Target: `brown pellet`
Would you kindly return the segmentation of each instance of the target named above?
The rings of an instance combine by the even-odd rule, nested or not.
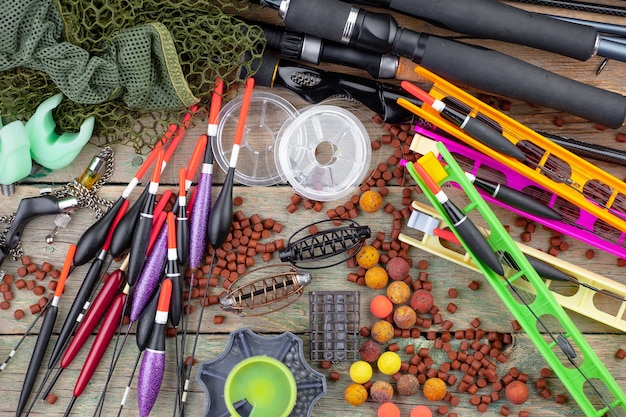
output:
[[[340,380],[340,376],[339,372],[333,371],[331,371],[329,375],[329,379],[332,381],[338,381]]]
[[[511,320],[511,325],[514,331],[520,331],[522,328],[518,321],[517,320],[513,320],[512,322]]]
[[[450,313],[454,314],[457,310],[457,305],[453,303],[449,303],[447,307],[447,309]]]
[[[588,249],[585,253],[585,257],[590,260],[594,258],[595,257],[595,253],[594,250],[590,249]]]
[[[218,325],[223,323],[225,317],[222,315],[215,315],[214,318],[213,323]]]
[[[499,411],[500,415],[505,416],[509,416],[510,411],[507,407],[503,406],[502,405]]]
[[[565,120],[561,117],[559,116],[555,116],[553,119],[554,126],[561,127],[565,124]]]
[[[49,404],[55,404],[58,398],[57,396],[51,393],[50,393],[46,396],[45,401]]]
[[[9,284],[13,283],[14,278],[13,275],[9,274],[5,274],[2,280],[5,284]]]
[[[33,289],[33,293],[38,296],[43,295],[46,290],[47,289],[43,286],[37,286]]]
[[[26,266],[26,270],[29,271],[27,272],[32,274],[34,273],[38,270],[37,265],[33,264],[35,263],[31,263],[27,265]]]
[[[528,223],[525,228],[525,231],[532,234],[533,233],[535,232],[536,228],[537,227],[535,223]]]
[[[492,402],[494,402],[499,401],[501,397],[499,392],[495,391],[494,391],[490,393],[490,397]]]
[[[27,275],[28,273],[27,269],[24,267],[20,267],[18,268],[17,269],[17,275],[21,277],[23,277]]]
[[[567,398],[563,395],[557,395],[555,400],[557,404],[564,404],[566,399]]]
[[[616,141],[622,143],[626,142],[626,134],[622,133],[618,133],[616,136]]]
[[[625,357],[626,359],[626,352],[624,349],[620,348],[619,348],[615,354],[615,357],[621,360],[623,360]]]
[[[469,288],[473,291],[477,290],[480,286],[480,283],[476,281],[472,280],[468,285],[468,289]]]
[[[29,307],[31,314],[36,314],[40,312],[41,310],[40,306],[38,304],[34,304]]]
[[[370,334],[370,330],[369,328],[364,326],[360,328],[359,333],[362,337],[368,337]]]
[[[42,308],[48,303],[48,298],[45,296],[41,296],[38,301],[38,305]]]
[[[25,314],[23,310],[19,309],[18,309],[14,311],[14,318],[17,320],[21,320],[24,316]]]

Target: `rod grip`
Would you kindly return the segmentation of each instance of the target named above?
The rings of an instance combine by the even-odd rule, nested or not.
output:
[[[626,120],[626,97],[621,95],[573,80],[548,71],[512,57],[487,49],[433,36],[421,36],[421,59],[413,59],[424,67],[444,78],[495,94],[517,99],[559,110],[611,128],[619,128]]]
[[[585,61],[594,55],[597,35],[595,28],[562,21],[555,22],[555,19],[536,13],[529,12],[494,0],[391,0],[388,5],[389,8],[415,17],[439,23],[454,31],[483,38],[499,40],[533,47]]]

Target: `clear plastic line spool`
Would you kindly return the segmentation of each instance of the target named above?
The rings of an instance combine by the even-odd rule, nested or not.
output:
[[[371,157],[371,144],[367,130],[361,121],[350,111],[338,106],[324,104],[309,107],[281,130],[274,150],[276,163],[283,180],[288,182],[299,195],[318,201],[329,201],[339,199],[346,196],[359,186],[369,169]]]
[[[274,147],[279,133],[284,124],[294,120],[298,114],[296,108],[284,98],[273,93],[255,90],[253,93],[247,118],[234,179],[241,184],[251,186],[268,186],[283,182],[276,165]],[[242,101],[242,94],[229,102],[222,108],[219,117],[218,129],[214,146],[214,151],[215,160],[225,173],[228,169],[232,145]]]

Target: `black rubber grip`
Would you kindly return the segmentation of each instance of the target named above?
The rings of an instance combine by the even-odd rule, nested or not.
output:
[[[492,50],[469,45],[433,36],[422,36],[420,46],[416,48],[416,55],[421,55],[421,60],[413,56],[414,61],[444,78],[498,95],[513,98],[559,110],[611,128],[619,128],[626,120],[626,97],[555,74],[525,62]]]
[[[285,26],[290,30],[296,31],[326,39],[341,42],[342,40],[344,28],[349,17],[352,6],[349,4],[333,0],[298,0],[296,1],[290,1],[288,10],[284,19]]]
[[[439,23],[454,31],[478,37],[505,41],[537,48],[581,60],[586,60],[593,56],[597,35],[595,28],[557,20],[543,15],[530,12],[493,0],[391,0],[388,7],[400,12]]]
[[[372,53],[363,49],[354,48],[339,43],[329,42],[325,42],[322,53],[321,61],[326,62],[334,63],[342,65],[348,65],[362,69],[366,71],[374,78],[380,78],[381,63],[382,55],[379,53]]]

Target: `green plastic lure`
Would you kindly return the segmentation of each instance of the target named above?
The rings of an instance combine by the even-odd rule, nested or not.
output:
[[[436,150],[445,163],[440,162],[432,151],[427,152],[416,163],[406,162],[406,169],[419,185],[430,202],[447,222],[449,226],[495,291],[510,311],[585,414],[590,417],[601,417],[605,415],[621,416],[626,415],[626,395],[565,312],[483,199],[443,144],[437,141]],[[467,216],[481,217],[491,231],[486,240],[499,258],[506,271],[500,276],[473,251],[472,242],[464,241],[463,234],[459,233],[446,209],[429,186],[430,178],[423,178],[418,172],[426,173],[440,186],[450,181],[458,184],[468,197],[469,203],[459,209]],[[512,283],[523,279],[525,290]],[[556,326],[558,332],[549,329]]]

